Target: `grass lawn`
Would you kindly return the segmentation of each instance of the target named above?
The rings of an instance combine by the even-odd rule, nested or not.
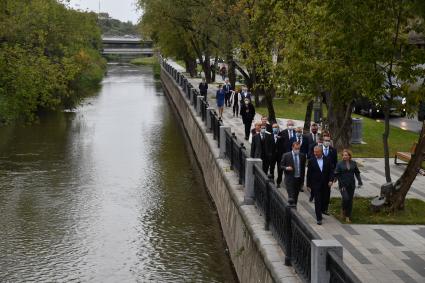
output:
[[[403,211],[396,212],[395,214],[387,212],[383,210],[378,213],[371,212],[369,208],[371,198],[359,198],[354,199],[353,205],[352,220],[351,218],[353,224],[401,224],[408,225],[425,224],[425,202],[417,199],[406,199],[405,208]],[[329,212],[342,223],[345,220],[340,218],[341,199],[339,198],[332,198],[330,203]]]
[[[155,79],[159,79],[160,77],[161,66],[160,65],[157,57],[153,56],[149,57],[142,57],[131,60],[130,63],[135,65],[144,66],[153,66],[154,76]]]
[[[375,121],[375,120],[359,115],[353,114],[353,117],[363,118],[363,140],[367,144],[355,145],[352,146],[354,157],[383,157],[383,148],[382,135],[384,131],[384,123]],[[389,139],[390,149],[390,157],[394,157],[396,151],[409,151],[413,143],[418,141],[418,134],[395,127],[391,126]],[[289,118],[299,120],[304,120],[306,107],[307,103],[300,100],[296,101],[292,104],[288,103],[287,99],[275,99],[274,104],[277,118]],[[267,114],[267,108],[262,107],[257,109],[257,112],[263,114]],[[326,109],[324,109],[324,115],[326,115]]]
[[[157,58],[154,56],[150,57],[142,57],[134,59],[130,61],[131,64],[140,65],[151,65],[158,64],[158,58]]]

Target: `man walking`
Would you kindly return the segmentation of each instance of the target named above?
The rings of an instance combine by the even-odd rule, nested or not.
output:
[[[290,140],[295,136],[294,121],[292,120],[288,120],[287,123],[287,128],[280,133],[280,134],[283,139],[284,147],[284,151],[285,153],[291,151],[292,147],[292,143],[290,143]]]
[[[263,171],[267,174],[270,164],[271,158],[272,160],[272,155],[273,139],[271,133],[267,132],[265,126],[261,124],[261,129],[259,134],[255,135],[252,140],[251,149],[251,158],[261,158],[263,167]]]
[[[206,101],[207,101],[207,97],[208,83],[206,83],[205,78],[202,78],[202,82],[199,85],[200,96],[201,95],[203,95],[205,100]]]
[[[284,149],[283,137],[278,134],[280,134],[279,127],[277,123],[274,123],[272,126],[273,145],[272,152],[272,157],[270,165],[270,174],[274,177],[275,168],[277,167],[277,182],[276,180],[277,187],[280,187],[282,180],[283,171],[280,166],[281,160],[285,150]]]
[[[225,83],[223,87],[223,90],[225,94],[225,103],[226,107],[230,107],[230,97],[232,89],[231,84],[230,85],[228,78],[227,80],[226,78]]]
[[[295,137],[293,137],[289,142],[291,147],[293,143],[296,142],[300,143],[300,151],[307,156],[309,151],[309,145],[308,138],[307,136],[303,134],[303,128],[301,127],[297,127],[295,131]]]
[[[323,156],[322,147],[316,146],[314,149],[314,156],[309,160],[307,168],[307,187],[311,189],[314,195],[315,209],[317,224],[320,225],[322,224],[322,213],[328,215],[328,212],[324,210],[325,195],[329,192],[333,182],[334,177],[333,170],[332,166],[327,158]]]
[[[249,99],[245,99],[243,104],[241,106],[240,114],[242,118],[243,123],[245,127],[245,140],[248,140],[249,138],[250,131],[252,122],[255,116],[255,109],[250,100]]]
[[[289,203],[296,206],[297,204],[299,192],[302,187],[304,183],[305,172],[306,156],[300,152],[300,145],[298,142],[294,142],[292,146],[292,151],[288,152],[284,154],[281,161],[280,166],[285,173],[285,185],[287,190]]]

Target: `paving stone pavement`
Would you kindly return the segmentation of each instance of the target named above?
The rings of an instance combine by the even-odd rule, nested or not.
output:
[[[307,193],[301,193],[297,209],[311,227],[324,239],[336,239],[344,246],[343,260],[354,272],[362,282],[425,282],[425,225],[356,225],[342,224],[333,217],[324,215],[323,226],[316,225],[313,204],[309,202]],[[363,188],[355,190],[358,196],[374,196],[379,195],[379,186],[385,182],[383,162],[382,158],[358,158],[364,183]],[[249,153],[250,145],[244,139],[244,129],[240,117],[233,117],[231,107],[225,107],[223,118],[224,125],[231,127],[240,141],[244,143]],[[425,200],[425,176],[418,176],[407,197]],[[210,85],[208,97],[210,106],[215,107],[215,97],[216,87]],[[393,165],[391,167],[393,180],[395,180],[402,174],[404,167]],[[200,79],[189,79],[194,87],[198,86]],[[277,119],[283,130],[286,119]],[[172,64],[180,71],[185,71],[178,64]],[[297,125],[302,126],[303,121],[295,121]],[[337,190],[333,190],[333,196],[338,196]],[[255,120],[260,120],[260,115],[256,114]],[[287,191],[280,189],[285,197]]]

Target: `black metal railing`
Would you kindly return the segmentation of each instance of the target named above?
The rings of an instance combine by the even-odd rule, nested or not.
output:
[[[311,228],[299,214],[296,210],[291,210],[291,263],[297,272],[305,281],[310,282],[311,280],[311,241],[315,239],[320,239],[317,233],[312,230]]]
[[[269,230],[269,226],[270,212],[269,208],[270,204],[269,197],[269,192],[270,186],[268,178],[261,167],[256,164],[253,168],[254,180],[254,196],[256,205],[260,212],[265,218],[265,230]]]
[[[263,217],[265,221],[265,229],[270,230],[285,254],[285,264],[293,266],[303,282],[311,282],[311,242],[315,239],[320,239],[319,235],[312,229],[296,210],[295,207],[291,206],[283,196],[277,189],[273,182],[263,171],[260,165],[254,165],[253,169],[254,181],[254,196],[255,204]],[[244,184],[245,180],[246,161],[249,156],[246,150],[243,143],[239,143],[235,135],[229,128],[224,131],[225,137],[225,158],[230,161],[230,169],[236,173],[239,179],[239,184]],[[330,274],[330,282],[341,283],[355,283],[360,282],[353,272],[347,267],[339,256],[333,251],[328,251],[326,258],[326,267]],[[197,96],[200,94],[193,87],[189,80],[164,60],[161,59],[161,63],[165,71],[169,73],[182,88],[188,99],[196,110],[197,108]],[[211,124],[209,129],[212,133],[214,138],[217,142],[217,146],[220,147],[220,126],[223,126],[223,122],[218,116],[215,110],[208,110],[208,103],[203,97],[200,101],[202,121],[206,124]],[[207,121],[209,111],[210,121]]]
[[[340,257],[333,251],[331,250],[327,252],[326,261],[326,267],[330,274],[330,278],[329,282],[332,283],[359,283],[360,281],[357,277],[344,263],[341,257]]]

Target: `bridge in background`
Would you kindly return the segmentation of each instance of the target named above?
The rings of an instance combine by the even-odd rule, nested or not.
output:
[[[133,59],[139,57],[148,57],[153,56],[154,52],[153,46],[153,42],[150,40],[144,40],[140,38],[136,37],[102,37],[103,46],[103,50],[102,54],[108,59],[113,59],[128,60]]]

